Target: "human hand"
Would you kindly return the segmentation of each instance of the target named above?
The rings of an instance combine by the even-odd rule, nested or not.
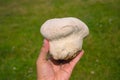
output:
[[[40,54],[37,60],[37,80],[69,80],[70,77],[73,69],[78,61],[79,61],[82,56],[84,52],[85,51],[80,51],[78,55],[73,59],[69,61],[57,61],[51,58],[48,59],[46,58],[49,50],[49,43],[45,38],[43,46],[41,49]]]

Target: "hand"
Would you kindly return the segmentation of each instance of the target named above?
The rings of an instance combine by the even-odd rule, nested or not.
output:
[[[84,52],[85,51],[80,51],[78,55],[73,59],[69,61],[61,61],[63,62],[59,61],[55,61],[54,59],[46,59],[49,49],[49,42],[46,40],[44,40],[44,44],[42,48],[41,49],[40,54],[37,61],[37,80],[69,80],[69,79],[71,75],[72,71],[76,64],[82,56]]]

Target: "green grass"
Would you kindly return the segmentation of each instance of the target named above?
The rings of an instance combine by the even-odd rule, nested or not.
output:
[[[39,51],[41,47],[43,42],[43,38],[40,33],[39,30],[40,26],[48,19],[54,18],[57,17],[66,17],[71,16],[79,18],[87,24],[90,30],[90,34],[84,41],[83,48],[85,52],[84,56],[82,58],[76,66],[74,70],[70,80],[120,80],[120,0],[58,0],[6,0],[0,0],[0,80],[36,80],[36,60],[39,54]]]

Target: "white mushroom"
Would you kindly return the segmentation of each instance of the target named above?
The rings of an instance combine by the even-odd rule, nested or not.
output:
[[[72,17],[69,17],[65,18],[57,18],[48,20],[41,26],[41,30],[40,31],[43,36],[47,39],[49,40],[50,46],[50,53],[55,60],[65,60],[73,58],[76,54],[76,53],[82,49],[83,38],[87,36],[89,34],[89,30],[86,24],[84,23],[80,20],[76,18]]]

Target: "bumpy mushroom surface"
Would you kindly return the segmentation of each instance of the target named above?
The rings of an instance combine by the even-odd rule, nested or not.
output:
[[[48,20],[42,25],[40,31],[43,36],[47,39],[49,40],[50,46],[50,53],[55,60],[65,60],[73,58],[76,54],[76,53],[82,49],[83,38],[87,36],[89,34],[89,30],[86,24],[80,20],[76,18],[72,17],[69,17],[65,18],[56,18]]]

